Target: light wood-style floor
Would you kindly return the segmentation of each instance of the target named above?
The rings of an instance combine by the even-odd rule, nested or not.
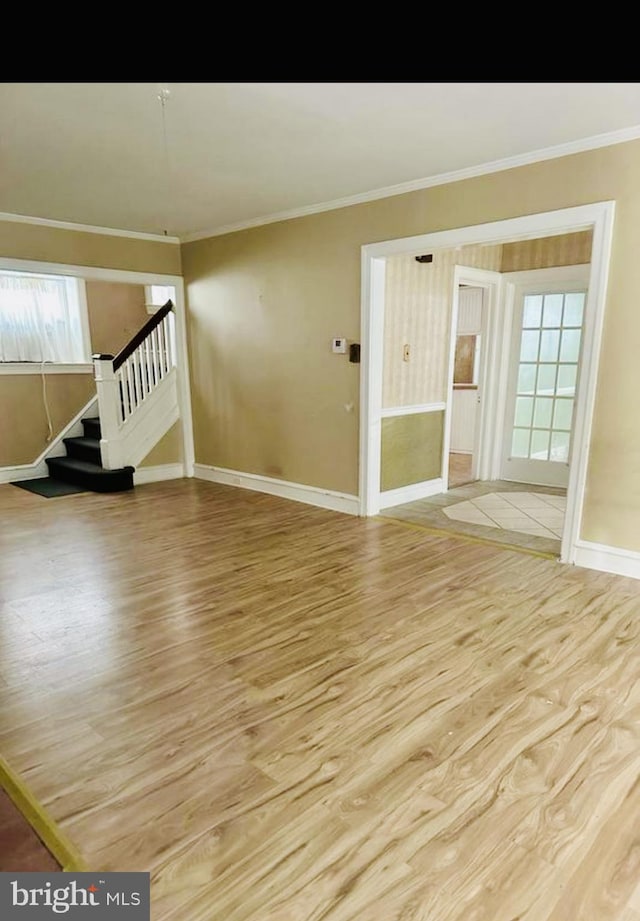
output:
[[[161,921],[640,921],[640,583],[445,536],[435,537],[387,519],[362,520],[200,481],[173,481],[113,496],[80,495],[48,500],[10,486],[0,486],[2,616],[0,622],[0,749],[96,870],[149,870],[152,875],[152,918]]]

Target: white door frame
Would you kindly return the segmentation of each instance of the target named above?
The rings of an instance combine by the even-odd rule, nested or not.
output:
[[[362,246],[360,449],[359,488],[360,515],[376,515],[380,508],[380,450],[384,324],[384,269],[387,256],[417,254],[434,248],[454,248],[461,245],[510,242],[589,229],[593,228],[593,239],[588,297],[586,303],[580,392],[577,396],[574,435],[574,446],[567,493],[567,507],[560,559],[568,563],[575,562],[583,509],[588,458],[605,303],[615,206],[614,201],[605,201],[556,211],[529,215],[511,219],[370,244]]]
[[[590,265],[583,264],[504,273],[503,278],[505,297],[504,326],[509,339],[505,346],[505,360],[502,364],[502,373],[499,389],[500,400],[496,408],[500,414],[496,416],[495,439],[496,445],[501,448],[492,472],[492,479],[512,479],[503,475],[504,463],[507,447],[510,443],[511,431],[507,423],[507,410],[513,401],[515,384],[513,377],[513,351],[519,349],[519,340],[516,346],[516,336],[521,332],[520,323],[515,327],[516,303],[523,294],[544,291],[562,291],[567,288],[589,286]],[[581,383],[581,370],[579,369],[577,395],[580,391]],[[577,365],[582,369],[582,354]],[[534,480],[524,480],[520,482],[534,483]],[[573,434],[571,444],[571,454],[573,454]]]

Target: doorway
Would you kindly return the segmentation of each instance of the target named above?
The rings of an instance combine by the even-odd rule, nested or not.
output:
[[[567,510],[560,557],[563,562],[574,562],[583,506],[587,463],[587,448],[593,408],[613,219],[614,202],[603,202],[595,204],[405,239],[373,244],[363,247],[361,441],[360,488],[361,514],[377,514],[381,506],[380,476],[382,400],[382,370],[385,257],[402,253],[419,253],[425,250],[470,245],[496,245],[588,230],[594,232],[588,290],[584,303],[584,321],[582,329],[582,371],[576,391],[572,422],[573,449],[570,457],[567,493]],[[480,406],[480,430],[486,429],[490,415],[494,416],[494,429],[502,436],[480,446],[477,466],[483,479],[495,476],[502,460],[507,397],[504,381],[508,373],[508,359],[497,363],[486,360],[483,396]],[[511,330],[506,328],[504,313],[498,308],[490,310],[490,322],[498,336],[504,335],[502,355],[509,355],[508,340]],[[444,447],[448,449],[450,433],[445,430]],[[549,431],[549,441],[553,433],[553,426]]]
[[[485,290],[481,287],[464,284],[458,284],[458,306],[455,331],[453,375],[449,397],[451,404],[451,420],[448,455],[448,489],[467,484],[477,479],[477,446],[479,432],[478,415],[481,397],[480,390],[481,364],[484,353],[483,342],[484,310],[483,305]]]

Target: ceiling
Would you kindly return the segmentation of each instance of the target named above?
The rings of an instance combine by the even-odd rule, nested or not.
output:
[[[184,237],[411,182],[597,136],[640,126],[640,83],[4,83],[0,85],[0,212],[148,233],[164,233]],[[164,109],[158,95],[168,88]]]

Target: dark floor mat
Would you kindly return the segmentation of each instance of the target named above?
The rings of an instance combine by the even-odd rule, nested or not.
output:
[[[45,477],[46,478],[33,479],[14,482],[11,484],[47,498],[58,497],[72,494],[88,492],[86,488],[51,478]]]

